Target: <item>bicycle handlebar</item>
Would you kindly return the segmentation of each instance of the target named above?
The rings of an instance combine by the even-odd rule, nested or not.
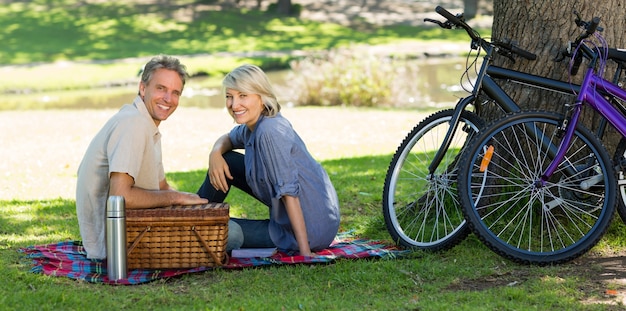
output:
[[[585,28],[585,30],[575,41],[574,45],[577,45],[597,31],[602,31],[602,28],[599,28],[600,18],[596,17],[592,18],[591,22],[586,22],[582,21],[576,12],[574,12],[578,18],[576,24]],[[576,75],[582,62],[583,58],[583,53],[577,53],[574,57],[574,61],[571,66],[570,71],[570,75]]]
[[[594,17],[588,27],[586,32],[588,36],[592,35],[596,30],[597,29],[600,22],[600,18],[598,17]]]
[[[480,38],[473,29],[462,20],[448,11],[444,8],[438,5],[435,9],[436,12],[441,15],[445,18],[456,27],[463,28],[473,40],[480,40]]]
[[[437,6],[435,9],[436,12],[444,17],[455,25],[457,26],[461,26],[466,23],[463,23],[454,15],[441,6]]]
[[[481,44],[490,44],[482,39],[480,37],[477,32],[472,29],[462,18],[462,16],[456,16],[451,13],[441,6],[437,6],[435,9],[436,12],[442,16],[447,19],[448,23],[443,23],[428,19],[424,20],[437,23],[444,28],[451,28],[446,26],[450,24],[454,25],[455,27],[464,29],[472,39],[474,41],[481,42]],[[535,60],[536,56],[535,54],[518,47],[509,42],[493,42],[492,44],[497,46],[506,50],[506,52],[498,51],[502,54],[512,59],[510,52],[528,60]]]
[[[522,49],[516,46],[511,46],[511,51],[516,54],[520,56],[529,60],[535,60],[536,58],[536,54],[530,52]]]

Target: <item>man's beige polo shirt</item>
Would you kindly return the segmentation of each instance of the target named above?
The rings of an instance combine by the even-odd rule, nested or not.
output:
[[[76,207],[81,236],[88,258],[101,259],[106,257],[106,237],[105,232],[106,210],[110,181],[110,173],[115,172],[127,173],[135,179],[135,187],[151,190],[158,190],[160,181],[165,177],[162,163],[161,142],[161,135],[141,98],[137,96],[132,105],[125,105],[111,118],[95,136],[88,147],[78,170],[76,197]]]

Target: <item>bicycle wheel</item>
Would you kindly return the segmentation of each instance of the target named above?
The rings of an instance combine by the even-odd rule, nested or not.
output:
[[[541,264],[562,263],[578,257],[596,244],[607,229],[614,211],[616,179],[610,158],[599,140],[587,129],[579,125],[562,161],[554,174],[544,184],[539,181],[544,171],[548,167],[564,133],[561,128],[564,117],[550,112],[535,111],[511,114],[493,123],[478,135],[463,155],[459,169],[459,194],[466,218],[475,234],[491,249],[502,256],[520,263]]]
[[[618,193],[616,209],[622,221],[622,222],[626,223],[626,139],[622,138],[619,143],[616,149],[614,157],[614,165],[618,168],[617,175],[617,191]]]
[[[465,238],[469,232],[457,196],[456,184],[457,174],[457,160],[461,150],[473,135],[478,132],[483,122],[474,114],[465,110],[461,115],[460,122],[454,135],[452,142],[436,172],[431,177],[428,168],[436,152],[440,147],[449,127],[449,123],[455,111],[451,109],[438,112],[428,117],[413,128],[398,148],[388,169],[385,181],[383,195],[383,212],[387,230],[397,244],[410,248],[435,251],[451,248]]]

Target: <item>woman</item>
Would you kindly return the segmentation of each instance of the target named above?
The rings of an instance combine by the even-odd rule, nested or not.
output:
[[[232,219],[229,225],[239,224],[241,231],[232,228],[229,232],[229,244],[242,247],[276,247],[283,250],[297,250],[303,256],[313,256],[314,252],[328,247],[338,232],[340,220],[338,198],[335,190],[325,170],[314,160],[301,139],[288,121],[280,114],[280,106],[268,78],[259,67],[252,65],[243,65],[230,72],[223,81],[227,110],[238,125],[217,140],[210,154],[207,177],[197,194],[213,202],[223,202],[231,186],[235,186],[256,198],[269,207],[269,220]],[[235,149],[245,149],[245,154],[233,151]]]

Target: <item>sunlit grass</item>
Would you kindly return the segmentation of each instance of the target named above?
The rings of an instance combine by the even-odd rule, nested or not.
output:
[[[148,56],[160,53],[184,55],[223,52],[295,50],[323,50],[352,43],[376,44],[408,39],[421,40],[448,38],[454,40],[456,31],[443,32],[430,27],[412,27],[402,26],[374,27],[364,30],[333,24],[306,21],[293,17],[279,17],[256,11],[216,11],[196,10],[190,20],[177,19],[177,14],[184,14],[185,7],[175,7],[169,12],[153,10],[148,6],[118,2],[77,4],[72,1],[66,1],[66,5],[43,5],[30,2],[11,5],[0,11],[0,26],[7,30],[2,36],[3,41],[12,43],[0,52],[0,63],[11,64],[65,60],[93,60]]]
[[[434,253],[415,252],[410,258],[395,260],[342,260],[330,265],[275,266],[265,269],[217,270],[131,287],[99,285],[30,273],[28,262],[15,250],[30,245],[80,239],[73,200],[50,199],[33,201],[2,201],[0,217],[0,292],[0,305],[6,310],[50,310],[73,309],[106,310],[118,309],[135,310],[230,310],[234,309],[257,310],[277,309],[298,310],[353,310],[357,309],[382,310],[492,310],[496,309],[513,310],[543,309],[550,305],[550,310],[605,310],[603,305],[580,302],[591,299],[603,301],[603,290],[588,290],[599,286],[591,277],[576,272],[580,267],[573,263],[550,267],[521,266],[503,259],[483,246],[473,235],[451,250]],[[361,236],[385,241],[388,237],[381,214],[381,196],[383,180],[391,154],[330,160],[322,162],[338,191],[342,212],[342,230],[354,230]],[[235,191],[228,198],[234,208],[233,213],[255,218],[267,217],[267,209],[242,193]],[[617,218],[611,226],[607,235],[592,252],[606,250],[618,251],[624,248],[624,224]],[[206,172],[199,171],[168,173],[168,180],[181,190],[195,192]],[[465,284],[480,284],[485,288],[477,289]],[[620,285],[610,285],[620,290]]]
[[[215,56],[216,53],[228,52],[232,53],[258,51],[288,51],[301,50],[318,51],[358,44],[376,45],[397,42],[434,40],[467,41],[467,36],[460,30],[447,31],[432,27],[411,27],[402,25],[382,27],[353,28],[330,23],[313,22],[291,17],[279,17],[262,12],[245,10],[219,11],[204,10],[200,5],[195,12],[191,6],[195,1],[176,1],[170,10],[157,8],[153,6],[116,1],[81,2],[74,0],[64,0],[52,4],[46,1],[35,1],[12,3],[0,8],[0,39],[4,44],[0,52],[0,64],[9,65],[30,64],[26,66],[0,68],[0,91],[27,91],[87,88],[122,80],[134,79],[137,72],[149,57],[162,53],[176,55],[199,55],[188,59],[188,66],[192,75],[200,74],[218,77],[242,62],[256,63],[266,69],[287,68],[292,56],[263,57]],[[83,63],[69,65],[60,61],[83,61]],[[101,61],[119,60],[114,64]]]

